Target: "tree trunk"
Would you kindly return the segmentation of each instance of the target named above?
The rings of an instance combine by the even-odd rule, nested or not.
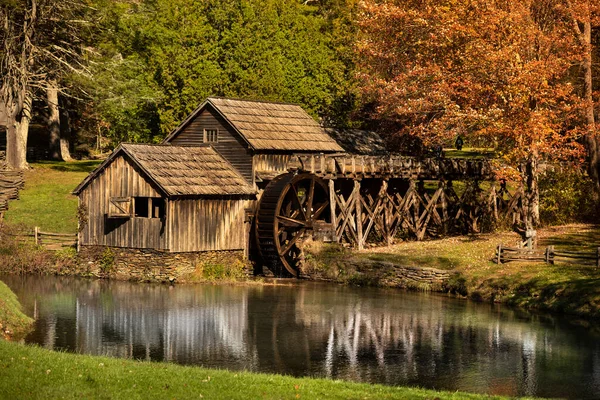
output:
[[[592,31],[589,17],[583,24],[583,31],[581,37],[585,50],[585,54],[582,64],[584,79],[584,98],[586,105],[585,114],[586,118],[587,132],[585,138],[585,142],[588,153],[588,171],[594,186],[594,196],[599,208],[600,206],[600,142],[596,132],[594,111],[593,92],[592,50],[591,33]]]
[[[70,123],[68,111],[68,101],[63,98],[59,98],[60,112],[60,148],[61,156],[63,161],[71,161],[72,159],[69,148],[70,128]]]
[[[49,152],[51,160],[61,160],[61,152],[60,119],[58,97],[58,85],[56,81],[51,79],[47,82],[46,89],[46,99],[49,112],[48,122],[49,140]]]
[[[538,160],[536,155],[533,155],[527,162],[525,169],[526,177],[527,215],[528,217],[526,223],[527,229],[532,229],[540,225],[539,206],[539,198],[538,175]]]
[[[13,104],[7,107],[8,113],[7,147],[6,154],[6,158],[8,166],[13,169],[28,169],[29,166],[26,160],[27,150],[27,141],[32,112],[32,96],[27,92],[24,96],[23,106],[20,112],[14,112],[17,106]]]

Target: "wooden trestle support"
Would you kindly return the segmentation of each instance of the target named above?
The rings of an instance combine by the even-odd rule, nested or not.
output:
[[[301,239],[290,233],[292,227],[304,237],[310,235],[341,243],[346,243],[360,249],[371,243],[392,244],[397,237],[420,239],[486,231],[500,223],[517,224],[523,220],[523,188],[518,188],[511,193],[504,182],[495,181],[489,162],[479,160],[441,159],[418,160],[402,157],[313,156],[299,156],[296,170],[287,174],[288,178],[278,177],[265,190],[263,204],[257,212],[257,236],[264,258],[269,258],[268,266],[275,274],[297,276],[301,267]],[[305,185],[307,195],[299,197],[295,186]],[[320,182],[316,187],[329,189],[313,193],[315,184],[312,178]],[[293,182],[289,189],[282,189],[282,182]],[[293,203],[289,193],[295,193]],[[289,204],[285,210],[282,205]],[[279,204],[276,211],[273,206]]]

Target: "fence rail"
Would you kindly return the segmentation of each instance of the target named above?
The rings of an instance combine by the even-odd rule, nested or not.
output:
[[[36,245],[41,246],[49,250],[59,250],[65,248],[77,246],[77,234],[69,234],[45,232],[41,231],[39,227],[35,227],[33,233],[15,235],[20,238],[32,239]]]
[[[525,261],[544,262],[549,264],[553,264],[557,261],[576,261],[582,264],[593,265],[597,268],[600,268],[600,247],[597,247],[595,252],[573,251],[562,250],[557,252],[553,246],[547,246],[543,252],[534,250],[529,248],[517,248],[507,247],[499,244],[496,249],[495,260],[497,264],[514,261]]]

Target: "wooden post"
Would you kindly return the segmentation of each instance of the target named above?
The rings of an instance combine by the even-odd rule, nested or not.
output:
[[[330,212],[331,218],[332,230],[335,242],[339,242],[340,240],[337,235],[337,229],[338,225],[337,223],[338,219],[336,213],[336,197],[334,181],[333,179],[328,180],[329,194]]]
[[[448,215],[448,208],[446,196],[446,183],[443,179],[439,181],[439,188],[441,188],[441,199],[442,217],[441,215],[442,221],[442,231],[443,235],[446,235],[448,231],[449,218]]]
[[[364,246],[363,230],[362,223],[362,206],[360,190],[360,181],[354,180],[355,195],[356,197],[355,201],[356,219],[356,226],[358,250],[363,250]]]
[[[502,243],[500,243],[497,247],[497,264],[500,264],[501,262]]]
[[[597,269],[600,268],[600,247],[597,247],[596,256],[596,267]]]
[[[554,264],[554,246],[548,246],[548,259],[549,264]]]
[[[35,244],[38,245],[39,245],[39,227],[35,226],[34,231],[34,236]]]

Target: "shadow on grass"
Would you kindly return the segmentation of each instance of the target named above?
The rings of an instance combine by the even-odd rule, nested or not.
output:
[[[87,160],[85,161],[59,162],[60,161],[43,161],[37,162],[33,164],[34,168],[39,167],[64,172],[90,172],[94,170],[101,162],[100,160]]]
[[[588,277],[590,278],[572,279],[566,281],[551,283],[544,279],[534,278],[519,285],[515,288],[514,294],[508,302],[514,305],[530,308],[534,308],[569,314],[579,315],[583,315],[594,318],[600,317],[600,277]],[[506,290],[508,287],[507,282],[498,281],[493,285],[497,288]]]
[[[574,250],[585,250],[596,249],[596,247],[600,246],[600,229],[595,229],[588,231],[560,235],[548,238],[542,241],[544,245],[552,245],[561,248],[567,248]]]

